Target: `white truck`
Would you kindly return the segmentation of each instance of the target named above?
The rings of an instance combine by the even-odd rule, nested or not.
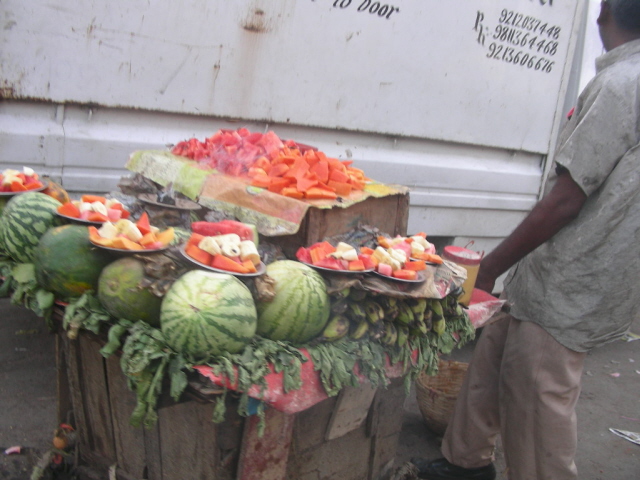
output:
[[[595,23],[599,2],[594,0],[187,0],[131,0],[116,3],[103,0],[1,0],[0,53],[0,168],[20,168],[25,164],[60,181],[68,191],[106,192],[115,189],[131,151],[162,148],[193,136],[202,140],[221,128],[247,127],[250,131],[275,131],[280,137],[315,146],[332,156],[352,160],[373,179],[410,186],[409,232],[426,231],[432,241],[463,246],[474,240],[473,250],[489,250],[517,224],[538,199],[545,173],[550,168],[556,134],[583,85],[593,74],[593,59],[602,52]]]

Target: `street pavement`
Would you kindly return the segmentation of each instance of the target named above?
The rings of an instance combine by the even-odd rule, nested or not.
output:
[[[24,308],[11,305],[7,299],[0,299],[0,480],[28,480],[37,461],[50,448],[56,421],[56,373],[54,361],[54,336],[48,330],[43,320]],[[581,397],[578,406],[579,433],[577,462],[580,480],[640,480],[640,446],[611,433],[610,427],[640,433],[640,341],[617,341],[593,351],[587,356]],[[396,456],[396,466],[400,467],[413,456],[432,458],[439,456],[439,437],[429,431],[420,413],[414,392],[406,399],[403,428]],[[473,343],[446,357],[460,361],[469,361],[473,351]],[[507,480],[501,449],[497,450],[498,480]],[[6,449],[18,445],[22,453],[8,455],[4,453]],[[632,327],[632,331],[640,335],[640,318]]]

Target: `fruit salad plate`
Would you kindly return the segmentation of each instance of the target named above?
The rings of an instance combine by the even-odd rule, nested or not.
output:
[[[12,192],[0,192],[0,197],[11,197],[13,196],[31,192],[41,192],[47,188],[48,184],[48,182],[44,181],[42,181],[42,186],[40,187],[27,190]]]
[[[81,225],[92,226],[100,227],[104,222],[99,222],[86,220],[75,217],[65,215],[58,212],[55,212],[56,215],[61,218],[68,221],[68,222]]]
[[[144,255],[148,255],[163,252],[169,249],[171,246],[165,246],[161,248],[133,250],[134,249],[123,249],[111,247],[104,246],[97,243],[90,239],[88,240],[96,247],[102,250],[115,254],[124,256],[129,255],[137,255],[135,254]]]
[[[415,279],[412,280],[408,279],[403,279],[390,276],[381,274],[376,271],[373,272],[380,277],[389,280],[404,283],[423,283],[426,279],[426,275],[425,271],[418,271]]]
[[[183,257],[188,261],[194,265],[202,269],[218,273],[223,273],[240,277],[254,277],[262,275],[266,272],[266,266],[262,261],[256,268],[257,272],[246,273],[242,273],[221,269],[202,263],[188,255],[185,250],[184,244],[179,250]]]
[[[336,269],[318,266],[311,263],[303,262],[305,261],[297,260],[308,266],[317,270],[321,271],[351,275],[358,274],[364,274],[369,273],[374,271],[374,269],[356,270]]]

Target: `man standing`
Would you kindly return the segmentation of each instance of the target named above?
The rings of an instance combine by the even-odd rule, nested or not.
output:
[[[577,480],[575,458],[577,439],[575,406],[579,396],[584,358],[588,350],[621,337],[640,313],[640,281],[635,277],[640,264],[640,0],[607,0],[602,2],[597,22],[606,53],[596,60],[597,74],[580,96],[574,112],[561,134],[554,159],[556,167],[547,181],[547,192],[513,233],[482,261],[475,287],[492,293],[496,279],[513,266],[505,283],[504,295],[512,306],[509,316],[483,328],[441,447],[444,458],[430,462],[414,458],[420,478],[494,480],[496,473],[492,462],[496,436],[501,433],[509,480]]]

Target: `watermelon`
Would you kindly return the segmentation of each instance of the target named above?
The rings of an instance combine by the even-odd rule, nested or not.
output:
[[[257,315],[254,300],[247,286],[235,277],[231,275],[198,270],[193,270],[179,277],[169,289],[162,301],[160,315],[161,329],[169,346],[174,350],[197,362],[225,353],[237,353],[244,349],[255,334],[257,323]]]
[[[214,236],[234,233],[238,235],[241,240],[252,240],[256,246],[259,244],[259,236],[256,225],[246,224],[238,221],[226,219],[218,222],[199,221],[191,223],[191,230],[196,233],[206,236]]]
[[[320,274],[310,267],[299,262],[288,260],[280,260],[267,265],[267,275],[275,281],[275,297],[271,302],[257,302],[258,320],[257,334],[264,337],[275,341],[282,340],[289,341],[295,344],[302,344],[312,339],[321,333],[328,320],[330,312],[330,303],[324,280]]]
[[[25,263],[32,262],[35,250],[41,237],[52,227],[59,225],[61,221],[56,214],[56,210],[60,206],[60,202],[49,196],[38,192],[30,192],[13,196],[4,209],[0,221],[3,225],[3,241],[6,252],[14,261]]]
[[[144,262],[132,257],[124,257],[112,262],[103,269],[98,279],[98,298],[107,312],[115,318],[133,321],[142,320],[157,328],[160,328],[160,307],[162,299],[140,284],[145,276]]]
[[[84,226],[68,224],[50,229],[42,237],[35,250],[33,262],[35,266],[36,278],[41,287],[53,293],[58,297],[66,300],[73,297],[78,297],[88,290],[97,291],[98,282],[102,269],[112,262],[113,258],[107,253],[95,247],[90,243],[88,229]]]

